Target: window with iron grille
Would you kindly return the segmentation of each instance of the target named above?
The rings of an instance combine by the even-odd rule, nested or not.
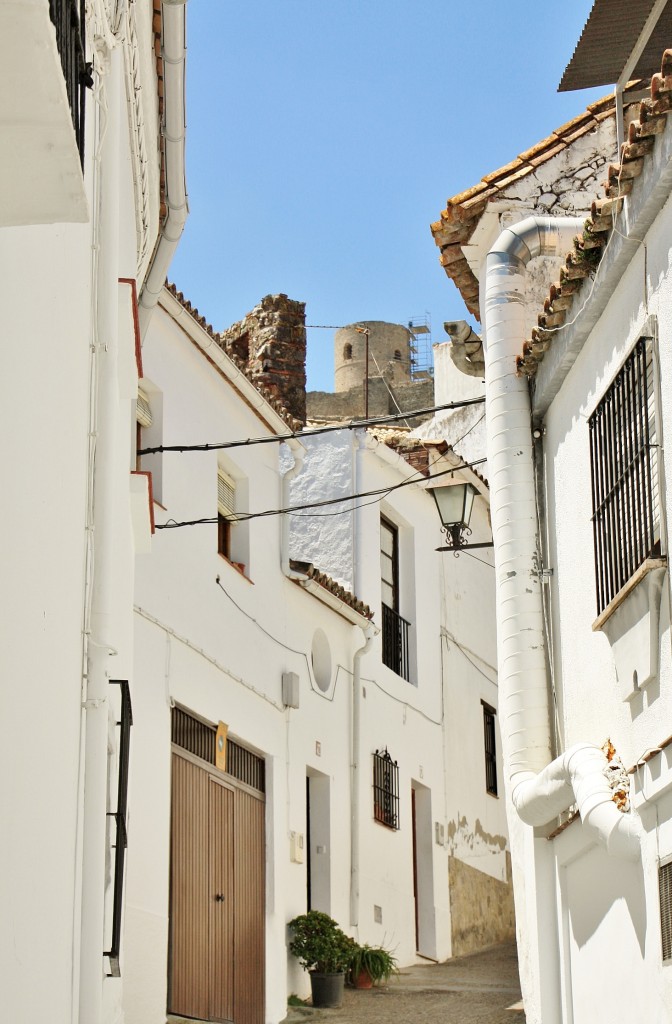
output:
[[[410,682],[409,633],[410,623],[399,614],[399,532],[396,526],[381,516],[381,584],[382,606],[382,655],[383,663],[403,678]]]
[[[83,167],[84,149],[84,123],[86,87],[92,86],[91,65],[86,63],[84,45],[85,5],[83,0],[49,0],[49,13],[56,32],[56,40],[65,81],[67,94],[80,158]]]
[[[116,724],[119,730],[117,802],[116,811],[107,814],[115,820],[113,908],[112,931],[110,947],[104,954],[109,958],[112,976],[120,976],[119,964],[123,903],[123,882],[127,837],[126,825],[127,809],[129,753],[130,747],[130,731],[132,724],[132,712],[128,680],[110,680],[110,684],[119,685],[121,697],[120,716]]]
[[[672,961],[672,860],[659,867],[659,891],[660,913],[662,945],[662,958],[664,962]]]
[[[661,554],[656,412],[656,381],[652,338],[641,337],[589,420],[594,544],[598,616],[602,613],[635,572],[648,559]]]
[[[376,750],[373,756],[373,781],[374,815],[375,820],[394,830],[400,829],[399,814],[399,771],[397,762],[393,761],[386,747],[383,751]]]
[[[496,711],[482,701],[483,713],[484,735],[485,765],[486,791],[491,794],[497,796],[498,792],[497,781],[496,752]]]

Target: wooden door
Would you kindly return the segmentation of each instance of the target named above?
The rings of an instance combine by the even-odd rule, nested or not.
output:
[[[173,755],[172,778],[170,957],[169,1013],[214,1021],[233,1021],[233,826],[234,792],[222,783],[210,777],[208,771],[178,755]]]
[[[233,877],[234,868],[233,847],[233,824],[234,792],[211,777],[209,783],[209,918],[208,922],[209,938],[209,1008],[208,1019],[214,1021],[234,1021],[233,922],[234,900]]]
[[[175,1014],[206,1019],[209,1011],[208,920],[208,841],[209,821],[208,774],[187,759],[174,755],[172,761],[171,887],[169,1011]]]
[[[265,954],[265,911],[264,832],[265,804],[257,795],[241,787],[235,790],[235,838],[234,842],[235,876],[235,939],[234,1024],[264,1024]]]
[[[265,805],[263,795],[200,764],[191,755],[173,754],[172,767],[171,880],[169,994],[168,1007],[170,1014],[230,1024],[264,1024],[265,909],[264,898]]]

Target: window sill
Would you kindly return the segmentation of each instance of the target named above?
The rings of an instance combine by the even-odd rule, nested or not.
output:
[[[592,631],[601,631],[608,620],[625,601],[638,585],[648,574],[657,569],[663,569],[667,567],[667,557],[654,559],[646,559],[642,565],[636,571],[592,624]]]
[[[220,552],[218,552],[219,557],[226,563],[238,572],[246,581],[252,585],[254,585],[254,581],[251,580],[247,574],[246,568],[245,564],[232,561],[225,555]]]
[[[667,559],[647,559],[593,624],[593,629],[604,633],[610,644],[619,691],[622,701],[631,701],[649,684],[658,678],[661,623],[663,617],[662,629],[666,628],[669,620],[669,607],[665,601],[666,612],[661,616],[663,604],[663,586],[667,570]]]

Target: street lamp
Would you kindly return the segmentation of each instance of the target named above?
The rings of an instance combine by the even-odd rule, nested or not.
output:
[[[457,554],[463,549],[493,547],[492,541],[473,544],[464,544],[464,536],[472,534],[469,525],[474,499],[478,491],[472,484],[464,482],[458,482],[443,486],[438,486],[431,489],[436,504],[448,545],[437,549],[439,551],[453,551]]]

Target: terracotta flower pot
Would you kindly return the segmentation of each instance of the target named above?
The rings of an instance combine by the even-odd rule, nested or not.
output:
[[[371,976],[368,971],[362,969],[353,979],[354,987],[357,989],[372,989],[373,983]]]

